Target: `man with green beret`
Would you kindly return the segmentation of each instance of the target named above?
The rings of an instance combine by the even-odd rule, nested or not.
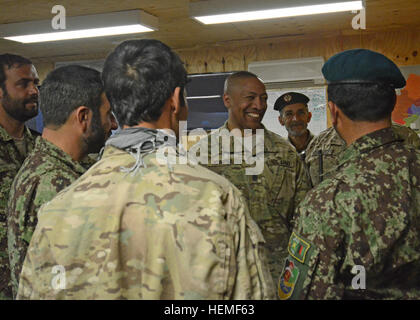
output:
[[[281,125],[285,127],[288,132],[288,140],[300,155],[303,161],[305,158],[305,151],[308,145],[315,136],[308,130],[307,126],[311,119],[312,115],[308,108],[308,103],[310,100],[306,95],[295,92],[287,92],[277,99],[274,106],[274,110],[278,110],[280,114],[278,119]]]
[[[335,176],[325,180],[310,192],[298,208],[296,224],[288,245],[289,255],[285,263],[278,288],[280,299],[420,299],[420,183],[420,150],[403,142],[391,128],[391,115],[396,103],[395,89],[405,87],[405,79],[396,65],[381,54],[363,48],[339,53],[328,60],[322,70],[328,82],[328,104],[335,129],[348,146],[340,156]]]

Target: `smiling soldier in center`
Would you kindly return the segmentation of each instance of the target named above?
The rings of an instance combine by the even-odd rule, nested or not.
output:
[[[212,161],[207,165],[209,169],[226,177],[237,187],[241,190],[247,201],[251,215],[260,227],[266,242],[266,248],[269,253],[268,260],[273,279],[278,279],[281,271],[282,262],[287,255],[287,244],[292,225],[293,213],[295,209],[310,188],[301,160],[292,146],[285,140],[276,134],[266,129],[262,123],[267,107],[267,94],[265,86],[256,75],[246,71],[240,71],[229,76],[225,82],[223,100],[229,114],[228,119],[224,125],[203,139],[200,143],[207,143],[209,149],[208,154],[213,156],[218,153],[219,158],[223,158],[223,162],[215,164]],[[264,158],[262,172],[258,174],[247,174],[250,165],[245,161],[238,163],[237,159],[242,158],[242,150],[247,150],[245,142],[239,154],[234,143],[237,134],[245,138],[247,130],[258,135],[257,129],[263,130],[264,143],[261,154]],[[217,136],[223,136],[222,131],[229,132],[231,145],[228,155],[219,146]],[[252,146],[252,153],[258,155]],[[227,164],[224,158],[230,158]],[[238,139],[243,142],[247,139]]]

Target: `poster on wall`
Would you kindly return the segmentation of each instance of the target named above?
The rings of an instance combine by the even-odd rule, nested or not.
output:
[[[406,86],[397,97],[397,101],[396,106],[392,115],[393,121],[406,126],[419,130],[420,128],[420,75],[414,74],[410,74],[408,77]]]
[[[312,114],[312,118],[307,128],[314,134],[318,134],[327,128],[327,111],[326,86],[316,87],[298,88],[275,90],[267,90],[268,95],[267,110],[262,122],[267,129],[276,133],[285,138],[288,136],[287,130],[278,122],[279,112],[273,109],[276,100],[282,95],[287,92],[299,92],[309,97],[310,101],[308,104],[309,110]]]

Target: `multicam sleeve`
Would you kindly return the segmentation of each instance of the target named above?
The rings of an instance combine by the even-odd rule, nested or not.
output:
[[[245,202],[239,190],[234,188],[229,200],[228,206],[228,210],[233,212],[239,219],[234,227],[235,248],[237,248],[236,257],[237,268],[236,279],[228,279],[235,282],[233,285],[233,291],[231,299],[246,300],[258,300],[262,299],[269,300],[277,299],[275,292],[275,287],[268,267],[266,253],[263,245],[265,241],[258,226],[251,217]]]
[[[31,300],[56,299],[58,294],[64,290],[54,289],[54,279],[58,277],[54,273],[54,269],[56,265],[55,261],[51,253],[51,244],[47,234],[52,229],[49,227],[41,227],[37,225],[28,248],[24,261],[19,279],[19,285],[16,298],[18,300]],[[43,205],[39,211],[39,214],[42,214]]]
[[[35,271],[31,262],[31,259],[27,257],[25,260],[20,277],[20,279],[17,293],[16,298],[16,300],[28,300],[35,297],[33,295],[33,290],[30,275],[34,274]]]
[[[23,263],[21,274],[19,276],[19,283],[16,298],[16,300],[26,300],[33,299],[37,300],[42,298],[37,294],[37,290],[34,289],[36,285],[37,277],[38,271],[37,273],[36,260],[36,254],[34,255],[34,251],[37,252],[37,245],[36,241],[32,241],[29,247]]]

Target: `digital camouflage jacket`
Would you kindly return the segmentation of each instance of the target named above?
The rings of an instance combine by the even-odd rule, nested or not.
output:
[[[334,177],[324,181],[309,193],[298,209],[296,226],[288,244],[289,256],[285,264],[279,286],[279,298],[311,299],[420,299],[420,150],[406,144],[389,127],[366,135],[351,144],[340,156],[337,172]]]
[[[25,149],[27,150],[27,154],[22,154],[18,150],[12,137],[7,133],[5,129],[0,126],[0,299],[12,299],[12,288],[10,280],[10,275],[9,260],[7,246],[7,204],[11,186],[14,178],[18,172],[26,157],[26,156],[32,149],[35,143],[35,138],[40,134],[25,127],[24,132]]]
[[[8,247],[12,281],[14,293],[16,296],[19,281],[19,277],[28,246],[37,223],[37,214],[41,205],[49,201],[60,191],[68,186],[87,170],[79,163],[75,161],[67,154],[56,146],[41,137],[38,137],[33,150],[28,156],[15,178],[11,189],[8,206]]]

